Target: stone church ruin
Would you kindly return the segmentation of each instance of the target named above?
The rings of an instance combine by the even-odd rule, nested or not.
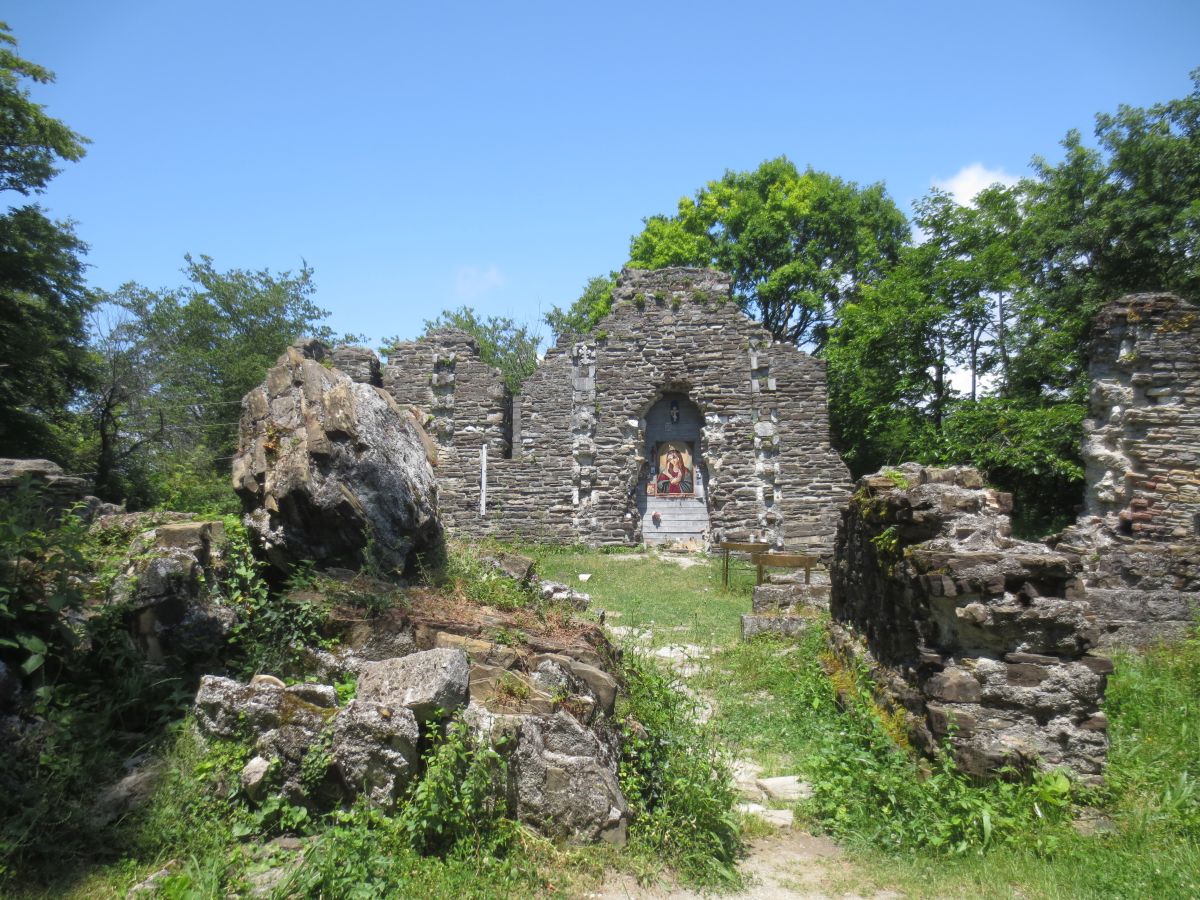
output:
[[[1112,663],[1096,651],[1108,645],[1138,645],[1181,635],[1197,613],[1200,578],[1200,311],[1170,294],[1132,295],[1108,305],[1095,322],[1090,366],[1094,383],[1083,448],[1089,481],[1083,513],[1072,527],[1044,542],[1018,541],[1010,531],[1011,496],[988,487],[975,469],[902,466],[860,479],[852,495],[847,470],[830,445],[824,364],[789,345],[775,342],[731,302],[729,276],[707,269],[625,270],[615,287],[613,309],[590,336],[562,339],[514,396],[464,331],[442,330],[396,347],[385,367],[366,349],[300,343],[289,349],[244,407],[242,449],[233,474],[259,541],[278,566],[306,555],[324,564],[351,566],[366,525],[392,570],[440,538],[439,520],[451,533],[600,546],[646,543],[702,549],[721,541],[753,540],[821,555],[830,567],[831,585],[788,584],[755,590],[757,629],[788,632],[771,618],[797,598],[829,606],[834,657],[868,663],[881,704],[903,719],[914,745],[929,753],[948,743],[964,769],[982,776],[1008,765],[1068,768],[1085,781],[1100,780],[1108,747],[1102,699]]]
[[[259,550],[282,576],[309,559],[322,571],[336,649],[307,647],[300,665],[317,682],[288,685],[266,672],[245,683],[210,675],[202,680],[194,711],[202,734],[243,739],[254,749],[238,780],[252,804],[272,793],[319,810],[360,798],[391,810],[418,774],[421,744],[441,721],[430,710],[459,711],[475,738],[506,753],[509,814],[559,840],[624,842],[631,812],[618,780],[621,730],[615,721],[618,649],[595,619],[569,618],[550,626],[529,610],[474,606],[422,588],[373,618],[343,596],[387,597],[397,583],[370,574],[412,573],[442,549],[443,532],[599,545],[658,544],[703,548],[723,540],[754,539],[823,557],[829,579],[787,574],[755,589],[747,631],[793,634],[829,623],[827,665],[833,677],[865,665],[877,707],[923,753],[946,747],[969,774],[1061,767],[1088,784],[1103,779],[1108,743],[1104,698],[1112,646],[1142,646],[1183,636],[1200,608],[1200,309],[1168,294],[1131,295],[1106,306],[1093,328],[1091,408],[1083,439],[1089,486],[1077,523],[1045,541],[1020,541],[1011,534],[1011,496],[988,486],[975,469],[904,464],[849,483],[846,469],[830,446],[823,364],[772,339],[731,303],[728,277],[705,269],[623,272],[610,314],[590,337],[562,340],[514,397],[465,332],[442,331],[399,346],[384,367],[370,350],[300,341],[288,348],[244,401],[232,478]],[[0,461],[0,494],[23,490],[33,478],[51,510],[78,509],[105,546],[128,545],[101,589],[149,663],[197,672],[219,668],[241,614],[217,589],[232,548],[220,523],[171,512],[124,513],[83,495],[87,483],[44,461]],[[537,576],[533,561],[506,550],[478,560],[525,593],[583,610],[588,597]],[[23,688],[12,655],[0,660],[0,710],[14,707]],[[319,782],[306,783],[304,763],[313,748],[329,750]],[[333,688],[357,675],[358,696],[346,702]]]
[[[475,340],[461,331],[441,331],[395,347],[379,382],[401,407],[420,409],[437,448],[440,513],[451,532],[476,536],[495,534],[539,541],[582,542],[597,546],[673,543],[698,549],[722,540],[760,540],[776,545],[827,552],[832,545],[838,507],[849,497],[849,474],[830,443],[824,363],[786,344],[776,342],[764,328],[741,313],[731,299],[729,276],[715,271],[677,268],[652,271],[625,269],[613,293],[613,310],[590,335],[560,341],[514,397],[497,371],[481,362]]]

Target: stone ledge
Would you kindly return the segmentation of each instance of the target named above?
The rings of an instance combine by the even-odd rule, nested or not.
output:
[[[743,640],[748,640],[761,634],[777,634],[793,637],[800,635],[815,623],[813,618],[794,615],[766,615],[745,614],[741,615],[741,631]]]

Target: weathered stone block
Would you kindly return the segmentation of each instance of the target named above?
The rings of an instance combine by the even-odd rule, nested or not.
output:
[[[748,640],[761,634],[778,634],[788,636],[797,636],[812,626],[815,619],[792,615],[741,615],[741,632],[743,640]]]
[[[360,671],[357,693],[359,699],[378,703],[390,707],[404,707],[411,710],[419,722],[429,722],[441,715],[449,715],[467,703],[470,669],[467,654],[461,649],[444,648],[419,652],[403,657],[364,664]]]

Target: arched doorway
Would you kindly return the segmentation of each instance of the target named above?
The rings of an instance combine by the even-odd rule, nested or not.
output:
[[[709,523],[706,496],[707,473],[701,454],[701,433],[704,421],[701,411],[683,392],[665,393],[645,414],[645,466],[637,490],[643,540],[647,546],[671,544],[688,549],[704,549]]]

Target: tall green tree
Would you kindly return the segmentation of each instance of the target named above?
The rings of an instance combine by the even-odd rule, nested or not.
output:
[[[172,503],[186,506],[209,503],[212,497],[230,497],[225,474],[236,445],[241,398],[258,384],[280,353],[300,335],[332,340],[334,335],[324,321],[329,313],[315,304],[312,270],[305,265],[298,273],[240,270],[219,271],[211,258],[186,256],[184,272],[188,283],[179,288],[153,291],[131,282],[103,299],[119,312],[115,325],[96,334],[94,348],[103,376],[90,396],[89,408],[95,421],[97,482],[107,495],[127,498],[137,505]]]
[[[895,270],[879,283],[865,285],[858,300],[843,304],[822,353],[826,363],[830,399],[829,411],[835,442],[855,476],[920,456],[917,449],[930,445],[931,411],[944,396],[946,388],[943,332],[948,310],[928,292],[920,267],[907,259],[915,250],[908,247]]]
[[[67,452],[55,428],[68,418],[66,408],[90,375],[85,334],[86,315],[95,303],[85,286],[83,256],[87,250],[70,223],[51,221],[37,204],[9,205],[0,219],[0,455],[47,455],[62,460]],[[86,139],[46,113],[44,107],[32,100],[27,85],[52,83],[54,74],[16,54],[16,41],[7,25],[0,22],[0,190],[26,197],[43,192],[62,162],[76,161],[84,155]]]
[[[944,369],[969,374],[968,396],[974,401],[980,395],[982,379],[990,375],[1008,376],[1008,333],[1012,325],[1014,302],[1025,286],[1015,242],[1019,221],[1019,196],[1015,190],[996,184],[978,194],[969,205],[958,204],[947,193],[935,189],[916,204],[916,223],[925,238],[909,255],[904,264],[920,269],[925,291],[943,306],[946,320],[939,336]]]
[[[1014,492],[1028,528],[1045,527],[1071,516],[1081,494],[1083,471],[1079,450],[1088,389],[1087,345],[1092,319],[1104,303],[1127,292],[1172,290],[1196,301],[1200,289],[1200,70],[1196,71],[1191,95],[1143,109],[1122,106],[1115,115],[1097,115],[1094,146],[1086,145],[1078,131],[1068,132],[1060,162],[1035,159],[1033,175],[1012,188],[991,187],[964,207],[936,191],[918,204],[916,220],[925,240],[906,251],[886,279],[838,312],[824,353],[829,362],[832,420],[842,448],[855,471],[908,458],[945,463],[970,463],[982,469],[993,482]],[[947,382],[947,372],[970,373],[970,389],[958,395]]]
[[[1021,309],[1011,337],[1015,364],[1006,391],[1027,396],[1083,396],[1086,392],[1086,340],[1091,321],[1104,303],[1127,292],[1170,290],[1194,301],[1200,298],[1200,71],[1192,72],[1193,89],[1187,96],[1144,108],[1121,106],[1116,113],[1096,116],[1096,146],[1086,146],[1079,132],[1072,129],[1063,141],[1064,158],[1054,165],[1041,158],[1034,159],[1034,175],[1020,183],[1023,216],[1020,233],[1022,261],[1033,290]]]
[[[745,310],[759,319],[777,338],[820,348],[839,307],[860,297],[863,286],[881,278],[895,263],[910,233],[906,219],[880,184],[863,187],[810,168],[801,173],[785,156],[765,162],[752,172],[727,171],[721,179],[707,183],[693,198],[681,198],[676,215],[647,218],[644,230],[631,240],[630,264],[647,267],[679,265],[712,266],[733,276],[735,295]]]

